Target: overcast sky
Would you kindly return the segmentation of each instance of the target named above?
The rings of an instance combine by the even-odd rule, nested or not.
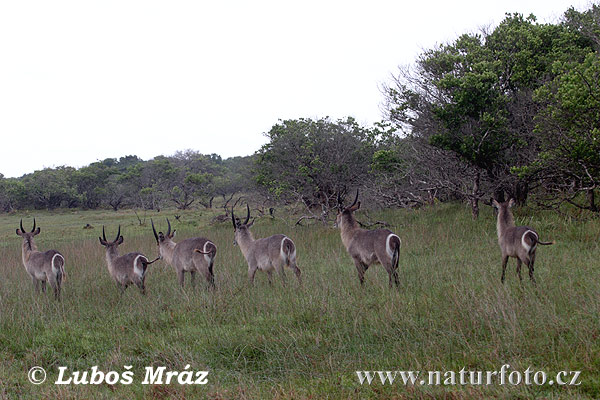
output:
[[[422,50],[456,38],[459,34],[498,24],[507,12],[534,13],[541,22],[556,22],[570,5],[583,10],[589,2],[569,0],[439,1],[311,1],[151,1],[151,0],[0,1],[0,134],[3,140],[0,149],[0,173],[12,178],[46,167],[65,165],[80,167],[101,159],[133,154],[145,159],[189,149],[205,153],[218,153],[224,157],[253,154],[265,141],[264,134],[280,119],[329,116],[335,119],[352,116],[366,126],[381,119],[381,86],[399,66],[411,63]]]

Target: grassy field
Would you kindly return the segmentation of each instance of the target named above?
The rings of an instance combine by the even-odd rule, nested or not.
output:
[[[208,398],[212,399],[385,398],[438,398],[461,399],[484,398],[600,398],[600,221],[573,222],[553,214],[516,209],[516,223],[534,225],[543,240],[556,240],[556,245],[539,248],[536,267],[537,289],[527,279],[520,285],[511,259],[505,286],[500,284],[500,258],[492,209],[485,209],[479,221],[471,221],[469,211],[461,205],[443,205],[428,210],[375,212],[371,216],[389,221],[402,239],[399,289],[388,289],[386,272],[378,264],[367,271],[365,286],[360,288],[353,263],[345,252],[337,230],[321,226],[297,227],[263,217],[252,227],[256,238],[283,232],[295,241],[305,284],[299,288],[291,271],[287,271],[288,286],[283,288],[278,275],[270,288],[265,275],[259,272],[253,289],[247,286],[247,267],[238,247],[232,246],[233,233],[229,223],[210,227],[211,212],[197,211],[182,213],[181,222],[175,222],[171,211],[151,215],[163,226],[168,215],[177,231],[177,240],[201,234],[217,243],[216,290],[211,292],[203,285],[179,289],[173,268],[160,261],[150,267],[144,297],[132,286],[121,296],[108,274],[103,248],[97,241],[104,223],[112,240],[120,223],[125,240],[120,253],[139,250],[153,258],[158,254],[148,217],[146,226],[140,226],[133,212],[88,211],[0,215],[0,398]],[[359,384],[355,370],[499,370],[503,364],[510,364],[510,370],[542,370],[552,377],[560,370],[581,370],[581,386],[520,385],[442,386]],[[29,229],[34,215],[42,229],[37,241],[39,249],[57,248],[66,256],[68,277],[61,302],[54,302],[51,293],[34,295],[31,281],[20,261],[21,239],[14,234],[21,217]],[[69,371],[97,369],[122,372],[130,364],[135,376],[131,385],[55,385],[59,366],[67,366]],[[145,366],[166,366],[167,370],[182,371],[188,363],[191,370],[210,370],[207,385],[142,385]],[[28,382],[27,371],[35,365],[48,370],[48,381],[37,386]],[[89,222],[95,229],[81,229]]]

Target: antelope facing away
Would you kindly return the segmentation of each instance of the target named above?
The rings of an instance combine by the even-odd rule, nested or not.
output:
[[[184,287],[184,273],[189,271],[191,278],[191,283],[194,288],[195,285],[195,276],[196,272],[202,274],[205,278],[210,288],[214,288],[214,273],[213,268],[217,250],[216,246],[211,240],[201,237],[188,238],[176,244],[173,240],[176,230],[171,231],[171,225],[167,218],[168,229],[166,235],[161,232],[157,233],[152,220],[151,220],[153,231],[159,250],[160,258],[164,258],[166,262],[174,267],[177,273],[178,280],[182,288]]]
[[[50,250],[43,252],[38,251],[37,247],[33,238],[40,233],[40,228],[36,226],[35,217],[32,232],[25,232],[21,219],[20,224],[20,229],[16,229],[16,234],[23,238],[22,249],[22,260],[26,270],[32,279],[36,291],[37,293],[41,282],[42,293],[46,291],[46,282],[49,282],[54,291],[55,298],[59,300],[60,296],[62,282],[66,277],[64,268],[65,260],[63,256],[56,250]]]
[[[354,261],[358,274],[358,276],[361,286],[364,282],[364,274],[370,265],[377,263],[381,263],[388,273],[389,277],[389,285],[392,286],[392,280],[397,287],[399,284],[397,271],[399,260],[399,251],[401,244],[400,238],[389,229],[380,229],[370,230],[362,229],[354,217],[353,213],[360,208],[360,203],[358,200],[358,189],[354,202],[350,206],[343,208],[339,199],[340,208],[336,220],[336,225],[340,228],[342,241],[348,252]]]
[[[232,219],[234,230],[234,244],[238,245],[248,264],[248,277],[251,285],[253,284],[256,271],[259,270],[267,272],[269,284],[272,284],[272,273],[275,269],[281,276],[283,285],[287,284],[284,269],[285,265],[289,267],[294,271],[300,285],[302,283],[301,276],[301,270],[298,268],[296,258],[296,246],[290,238],[282,234],[278,234],[265,238],[255,239],[249,229],[253,224],[254,221],[248,223],[250,218],[250,210],[247,204],[247,216],[245,221],[241,223],[236,219],[232,208]]]
[[[120,225],[116,238],[112,242],[108,242],[105,235],[105,229],[103,225],[103,236],[99,240],[102,245],[106,247],[106,260],[110,276],[114,279],[122,294],[129,285],[134,284],[139,288],[142,294],[145,294],[145,279],[148,265],[158,260],[158,258],[150,262],[146,256],[139,252],[131,252],[119,257],[118,246],[122,244],[124,239],[120,231]]]
[[[514,199],[504,202],[499,202],[492,198],[492,205],[498,210],[497,219],[497,228],[498,242],[501,249],[502,257],[502,269],[501,282],[504,283],[507,264],[509,256],[517,258],[517,272],[520,280],[522,281],[521,270],[522,263],[528,266],[530,279],[534,285],[536,282],[533,275],[534,271],[535,256],[537,245],[550,245],[555,242],[541,242],[537,233],[534,229],[527,226],[515,226],[513,215],[510,209],[515,203]]]

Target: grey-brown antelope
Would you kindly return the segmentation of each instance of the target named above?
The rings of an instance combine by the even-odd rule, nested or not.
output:
[[[364,282],[364,274],[370,265],[377,263],[381,263],[388,273],[389,277],[389,284],[391,288],[393,282],[398,286],[398,275],[397,271],[399,260],[399,251],[401,244],[400,238],[389,229],[383,229],[367,230],[360,227],[353,214],[360,206],[358,199],[359,192],[357,191],[354,202],[349,206],[344,208],[341,204],[341,200],[338,197],[339,211],[336,220],[336,225],[340,228],[342,241],[348,252],[354,261],[361,286]]]
[[[515,226],[513,215],[510,209],[515,203],[514,199],[504,202],[499,202],[492,198],[492,204],[497,210],[497,228],[498,242],[501,249],[502,257],[502,269],[501,282],[504,283],[507,264],[509,256],[517,258],[517,272],[520,280],[522,281],[521,270],[522,262],[528,267],[530,279],[535,285],[534,271],[534,267],[537,245],[550,245],[555,242],[541,242],[537,233],[534,229],[527,226]]]
[[[168,229],[166,233],[156,231],[153,221],[151,220],[153,231],[159,250],[160,257],[165,259],[167,263],[171,265],[175,268],[178,280],[182,288],[184,287],[184,273],[189,271],[191,278],[191,284],[195,287],[195,276],[196,272],[203,274],[210,288],[214,288],[214,272],[213,270],[217,249],[216,245],[211,241],[202,237],[195,237],[186,239],[178,243],[173,241],[176,230],[171,231],[171,224],[167,218]]]
[[[36,222],[34,217],[33,228],[30,232],[25,232],[21,219],[20,224],[20,229],[16,229],[16,234],[23,238],[22,249],[22,260],[26,270],[31,277],[37,293],[41,284],[42,293],[46,291],[46,282],[49,282],[54,291],[55,298],[59,300],[62,282],[66,276],[64,268],[65,262],[65,258],[56,250],[50,250],[43,252],[38,251],[37,247],[33,238],[40,233],[40,228],[36,226]]]
[[[300,284],[302,283],[301,276],[301,270],[298,268],[296,258],[296,247],[293,241],[288,237],[282,234],[278,234],[265,238],[255,239],[249,229],[253,225],[254,221],[249,223],[250,215],[250,210],[247,204],[247,215],[246,220],[242,223],[236,220],[232,207],[232,219],[234,230],[234,243],[238,245],[248,264],[248,277],[251,285],[253,284],[256,271],[259,270],[267,272],[269,284],[272,284],[272,273],[275,269],[280,275],[284,286],[286,282],[284,267],[287,266],[293,270]]]
[[[104,225],[102,235],[99,239],[101,244],[106,247],[106,260],[109,272],[111,276],[115,281],[122,294],[129,285],[134,284],[139,288],[142,294],[145,294],[145,279],[147,271],[147,266],[158,260],[149,261],[147,257],[139,252],[131,252],[119,257],[118,246],[122,244],[124,240],[122,235],[120,225],[116,237],[112,242],[108,242],[106,238]]]

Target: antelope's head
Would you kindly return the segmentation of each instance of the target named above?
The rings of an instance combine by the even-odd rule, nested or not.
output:
[[[35,245],[33,240],[34,236],[38,235],[40,233],[40,229],[38,226],[36,230],[36,222],[34,217],[33,226],[31,232],[26,232],[24,228],[23,229],[22,218],[20,221],[20,230],[18,227],[16,230],[16,234],[22,237],[24,241],[24,245],[25,243],[31,251],[35,249]]]
[[[232,220],[234,231],[234,245],[237,245],[239,241],[239,238],[244,236],[249,235],[249,228],[253,225],[254,221],[249,222],[250,218],[250,211],[247,203],[247,216],[244,222],[242,224],[240,219],[235,217],[233,206],[232,209]]]
[[[500,213],[501,212],[505,212],[516,204],[514,199],[512,198],[505,202],[498,202],[497,200],[493,199],[491,201],[492,206]]]
[[[337,214],[335,226],[343,229],[347,225],[352,225],[354,220],[353,213],[360,208],[361,203],[362,202],[358,201],[359,191],[357,188],[356,196],[354,201],[349,207],[343,207],[341,199],[338,192],[338,214]]]
[[[107,250],[115,250],[115,252],[119,245],[123,243],[124,239],[120,232],[120,226],[119,224],[118,232],[116,238],[111,242],[107,241],[105,233],[105,228],[103,225],[102,237],[98,237],[101,244],[107,248]]]
[[[175,238],[176,230],[171,231],[171,226],[170,222],[167,217],[166,222],[167,220],[168,228],[165,235],[162,231],[157,232],[153,222],[151,218],[151,222],[154,236],[159,250],[159,254],[160,258],[164,258],[168,247],[168,250],[175,246],[175,242],[171,239]]]

